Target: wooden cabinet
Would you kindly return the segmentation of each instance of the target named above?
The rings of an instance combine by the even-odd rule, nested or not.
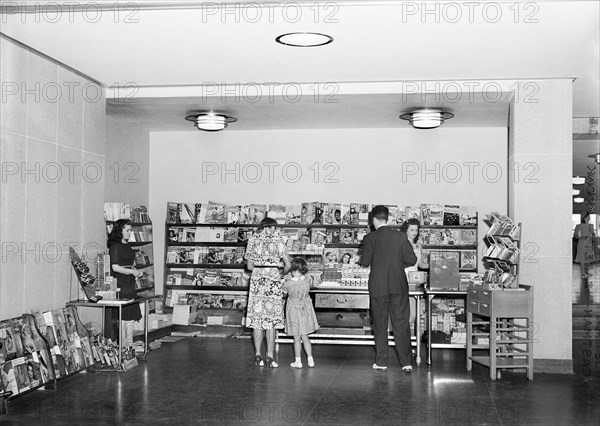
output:
[[[526,369],[528,379],[533,380],[533,290],[531,286],[522,285],[517,289],[489,290],[473,287],[468,288],[467,300],[467,370],[472,370],[472,361],[489,367],[491,381],[500,378],[500,369]],[[480,356],[473,355],[473,350],[488,350],[488,355]],[[473,339],[482,338],[488,341],[487,345],[474,344]]]

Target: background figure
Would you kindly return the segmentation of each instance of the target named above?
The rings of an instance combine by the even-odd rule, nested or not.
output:
[[[255,355],[254,362],[256,366],[279,367],[273,357],[275,342],[275,330],[284,328],[283,306],[282,274],[278,268],[281,261],[284,261],[283,274],[287,273],[291,266],[289,257],[286,252],[286,244],[280,233],[276,228],[277,222],[271,218],[263,218],[256,231],[248,241],[246,253],[247,267],[251,272],[246,321],[246,327],[252,328],[255,348]],[[264,363],[261,355],[264,332],[266,330],[267,344],[267,351]]]
[[[593,225],[589,223],[590,214],[587,212],[581,216],[581,223],[576,226],[574,233],[575,237],[578,239],[577,248],[577,254],[575,260],[576,263],[580,263],[581,266],[582,278],[587,279],[590,274],[587,269],[590,264],[596,261],[593,243],[593,238],[595,235]]]
[[[114,224],[107,243],[109,250],[111,270],[111,275],[117,279],[117,286],[120,290],[119,298],[124,299],[133,299],[137,296],[135,285],[135,279],[142,275],[142,272],[137,270],[134,266],[135,254],[133,250],[128,244],[131,232],[131,222],[127,219],[120,219]],[[121,327],[123,331],[123,336],[119,335],[119,339],[123,339],[123,347],[128,348],[133,345],[133,321],[138,321],[141,317],[141,311],[138,303],[122,307],[122,322]]]
[[[415,265],[417,259],[405,233],[399,232],[387,226],[389,212],[388,208],[379,204],[372,209],[371,215],[375,231],[366,235],[363,240],[362,255],[360,263],[364,267],[371,266],[368,285],[373,323],[376,354],[376,361],[373,365],[373,369],[386,370],[389,357],[388,350],[388,317],[391,317],[393,334],[395,346],[402,370],[406,372],[412,371],[411,344],[409,322],[410,315],[408,285],[404,268]]]
[[[295,361],[289,365],[294,368],[302,368],[301,355],[302,343],[307,355],[308,367],[314,367],[314,360],[312,354],[312,347],[307,335],[312,333],[318,329],[318,324],[316,315],[309,295],[310,285],[310,280],[305,276],[308,272],[307,262],[302,258],[293,258],[291,265],[291,270],[292,278],[286,280],[283,286],[283,291],[288,294],[286,306],[286,313],[285,324],[286,334],[293,336],[294,340],[294,347]]]
[[[428,265],[422,261],[422,246],[419,240],[418,242],[419,236],[420,224],[418,219],[414,218],[411,218],[402,223],[400,230],[406,234],[409,241],[417,258],[417,262],[413,265],[405,268],[405,272],[408,280],[408,273],[412,271],[418,271],[419,268],[424,269],[428,269]],[[414,324],[416,317],[416,300],[412,297],[409,298],[410,312],[410,324]],[[420,337],[421,336],[417,336],[417,342]]]

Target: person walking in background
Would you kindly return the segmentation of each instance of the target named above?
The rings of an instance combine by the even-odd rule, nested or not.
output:
[[[312,347],[308,335],[318,329],[318,324],[315,312],[309,294],[310,285],[306,276],[308,269],[306,261],[302,258],[294,258],[291,263],[291,271],[292,278],[286,280],[283,286],[283,291],[288,294],[286,306],[285,328],[286,334],[293,336],[294,340],[294,347],[295,361],[289,365],[294,368],[302,368],[301,355],[302,346],[303,344],[307,357],[307,363],[310,368],[314,367],[314,360],[312,354]]]
[[[253,337],[255,348],[254,362],[256,366],[279,367],[274,359],[275,335],[276,329],[284,329],[284,309],[282,283],[282,273],[278,268],[283,261],[283,275],[289,271],[291,265],[286,250],[285,242],[277,228],[277,222],[271,218],[263,218],[256,231],[248,241],[245,257],[247,261],[247,267],[251,272],[246,320],[246,327],[253,329]],[[266,357],[264,362],[262,356],[262,342],[266,331],[267,347]]]
[[[581,223],[577,225],[574,231],[574,235],[578,239],[577,248],[577,252],[575,262],[581,265],[582,278],[587,279],[590,274],[588,271],[588,265],[596,261],[593,243],[593,238],[596,235],[594,231],[593,225],[589,223],[590,216],[589,212],[582,213]]]
[[[360,263],[363,267],[371,267],[368,284],[370,300],[370,306],[373,320],[376,358],[373,368],[377,370],[386,370],[389,357],[388,350],[388,316],[391,317],[395,346],[402,370],[406,372],[412,372],[411,346],[409,322],[410,311],[408,283],[404,269],[416,264],[418,260],[405,233],[386,227],[389,215],[388,207],[381,205],[377,205],[371,210],[372,220],[375,230],[364,237],[362,247],[362,255]]]

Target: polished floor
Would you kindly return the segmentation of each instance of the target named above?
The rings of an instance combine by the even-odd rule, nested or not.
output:
[[[486,367],[475,366],[471,373],[465,370],[464,350],[440,349],[434,351],[433,367],[419,366],[410,375],[401,371],[395,358],[386,372],[372,370],[373,346],[314,345],[316,368],[293,369],[288,365],[292,358],[292,346],[281,345],[279,356],[281,367],[271,370],[255,367],[251,363],[253,353],[251,340],[241,338],[191,337],[174,343],[167,343],[148,354],[147,361],[125,373],[80,374],[59,382],[57,391],[36,391],[8,403],[9,414],[0,418],[1,425],[26,424],[178,424],[264,424],[268,425],[301,424],[356,425],[379,424],[476,425],[481,424],[600,425],[600,379],[592,376],[574,375],[536,374],[533,381],[528,381],[522,372],[504,372],[501,380],[491,382]]]

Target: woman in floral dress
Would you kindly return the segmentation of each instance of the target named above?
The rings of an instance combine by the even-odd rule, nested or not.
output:
[[[250,282],[246,321],[246,326],[253,329],[253,336],[255,348],[255,355],[254,362],[256,366],[279,367],[273,358],[275,343],[275,329],[284,329],[284,307],[282,285],[282,273],[279,269],[282,261],[284,266],[283,274],[287,273],[291,267],[291,263],[285,249],[286,244],[281,234],[276,228],[277,222],[271,218],[265,218],[260,223],[256,231],[248,242],[245,258],[247,259],[248,268],[252,273]],[[267,343],[267,354],[263,363],[261,352],[264,331],[266,331]]]

